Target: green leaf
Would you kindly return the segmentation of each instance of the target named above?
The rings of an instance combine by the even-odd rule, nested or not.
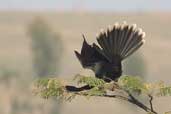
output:
[[[36,95],[40,95],[41,97],[46,99],[50,97],[62,98],[65,91],[63,86],[60,81],[54,78],[47,78],[43,79],[40,79],[36,81],[35,86],[36,88],[34,92]]]
[[[124,89],[130,92],[138,93],[139,94],[143,92],[144,91],[146,91],[146,87],[145,87],[143,82],[139,77],[131,76],[121,76],[118,81],[119,86],[120,86]]]
[[[102,89],[100,89],[96,87],[92,88],[91,90],[87,91],[88,96],[102,96],[106,94],[106,91]]]
[[[159,91],[158,95],[161,96],[171,96],[171,86],[165,86],[167,87],[163,87],[159,89]]]
[[[77,80],[78,84],[86,84],[93,87],[99,87],[104,86],[105,82],[104,80],[93,77],[88,77],[80,75],[76,75],[75,79]]]

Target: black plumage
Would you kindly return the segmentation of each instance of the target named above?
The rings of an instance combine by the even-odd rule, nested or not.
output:
[[[87,68],[93,70],[95,74],[96,77],[104,80],[107,82],[111,82],[109,81],[114,80],[116,81],[122,74],[122,61],[128,57],[141,47],[144,42],[144,38],[145,34],[142,30],[142,29],[136,27],[136,25],[129,25],[125,23],[120,25],[116,24],[112,27],[108,27],[107,31],[101,30],[100,34],[96,36],[96,37],[98,44],[93,43],[92,45],[89,45],[86,40],[84,36],[83,37],[84,39],[81,51],[81,53],[75,51],[75,53],[80,62],[83,67],[83,68]]]

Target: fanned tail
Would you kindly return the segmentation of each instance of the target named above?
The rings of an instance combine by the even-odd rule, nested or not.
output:
[[[143,38],[145,37],[145,33],[141,31],[143,30],[141,29],[136,27],[136,24],[131,25],[127,25],[126,22],[124,24],[120,25],[117,23],[112,27],[109,26],[106,32],[103,30],[101,30],[100,34],[96,36],[97,40],[97,41],[100,46],[101,47],[97,50],[100,50],[102,54],[103,52],[104,54],[109,61],[112,62],[116,61],[117,58],[121,60],[125,59],[126,58],[132,54],[142,46],[145,40]],[[98,47],[97,45],[96,48]]]

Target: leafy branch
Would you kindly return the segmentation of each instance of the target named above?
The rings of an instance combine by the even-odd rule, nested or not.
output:
[[[100,79],[93,77],[88,77],[80,75],[78,75],[74,78],[77,82],[77,86],[68,85],[64,83],[65,82],[56,78],[46,78],[37,80],[34,84],[34,86],[33,93],[40,96],[41,97],[47,99],[53,97],[57,98],[58,99],[62,99],[66,101],[70,101],[72,100],[78,95],[89,97],[94,96],[111,98],[115,98],[123,100],[133,104],[147,112],[149,114],[159,114],[154,110],[153,106],[153,102],[154,97],[165,96],[170,96],[171,94],[171,88],[170,86],[166,86],[163,82],[151,84],[152,83],[146,83],[142,81],[139,77],[131,76],[121,76],[118,80],[118,82],[111,81],[110,83],[106,83],[106,82]],[[144,104],[134,96],[143,95],[147,97],[149,97],[149,104],[148,106]],[[122,94],[115,94],[117,93],[121,93],[122,91]]]

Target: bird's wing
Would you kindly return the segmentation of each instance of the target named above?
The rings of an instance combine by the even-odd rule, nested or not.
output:
[[[95,44],[91,45],[88,44],[85,38],[84,39],[81,51],[81,53],[80,53],[76,51],[75,52],[76,56],[79,60],[83,67],[84,68],[89,68],[91,69],[95,64],[96,63],[102,61],[108,61],[104,54],[103,53],[98,46],[95,46]]]

